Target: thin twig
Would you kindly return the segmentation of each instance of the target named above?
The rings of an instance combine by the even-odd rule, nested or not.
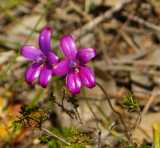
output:
[[[98,24],[102,22],[103,20],[111,18],[114,13],[118,11],[127,3],[131,2],[131,0],[124,0],[124,2],[121,2],[116,5],[118,6],[116,6],[108,11],[107,11],[103,14],[97,17],[83,26],[77,30],[72,32],[71,34],[75,35],[77,38],[77,39],[81,37],[86,33],[89,31],[90,31],[95,28]],[[37,21],[37,22],[33,28],[29,36],[28,36],[23,44],[27,43],[30,39],[31,36],[33,35],[34,31],[41,21],[44,16],[42,15]],[[59,44],[57,43],[55,43],[53,47],[53,48],[57,48]],[[14,58],[17,59],[17,56],[20,54],[16,54],[18,55]]]
[[[94,111],[93,110],[90,104],[89,103],[88,99],[86,99],[86,102],[88,107],[94,118],[96,122],[97,129],[100,130],[100,128],[98,122],[98,118]]]
[[[126,16],[131,20],[135,21],[145,26],[146,27],[156,31],[160,32],[160,27],[152,23],[142,19],[143,18],[141,18],[137,16],[125,14],[125,16]]]
[[[146,68],[144,71],[144,69],[140,69],[141,67],[139,69],[138,65],[137,67],[133,65],[118,64],[113,64],[109,65],[106,65],[108,66],[104,67],[103,71],[105,72],[112,71],[123,71],[128,72],[141,73],[146,75],[157,76],[159,77],[160,76],[160,72],[154,69],[148,69],[146,72]],[[99,67],[100,63],[102,65],[105,63],[100,62],[94,67],[97,68],[99,70],[100,70]]]
[[[144,128],[139,125],[137,126],[139,127],[137,127],[142,134],[143,132],[143,136],[144,134],[146,138],[148,140],[146,141],[151,141],[152,139],[152,138],[149,134],[148,132],[147,134],[147,132]]]
[[[58,136],[52,132],[47,129],[43,127],[42,126],[41,130],[48,134],[48,135],[53,137],[57,139],[63,143],[67,145],[71,145],[72,144],[66,141],[66,140],[61,137]]]
[[[130,129],[133,129],[134,132],[140,124],[142,119],[142,114],[140,110],[140,107],[138,113],[138,114],[134,124],[133,123],[133,127]],[[133,132],[132,131],[132,133],[133,133]]]
[[[74,32],[73,31],[73,35],[75,35],[77,37],[83,36],[85,33],[91,30],[100,23],[104,20],[107,19],[111,18],[115,12],[119,11],[124,5],[132,1],[130,0],[123,0],[123,2],[119,2],[116,6],[112,8],[108,11],[107,11],[103,14],[97,17],[93,20],[88,23]]]
[[[86,102],[88,107],[94,118],[96,122],[96,126],[98,130],[98,135],[97,144],[97,148],[101,148],[101,131],[99,125],[98,118],[94,111],[93,110],[90,104],[89,103],[88,99],[86,99]]]
[[[140,50],[134,43],[127,33],[122,30],[119,30],[119,33],[127,43],[127,44],[135,50],[138,51]]]
[[[99,131],[98,134],[98,141],[97,148],[101,148],[101,131]]]
[[[109,96],[105,89],[103,88],[101,84],[97,82],[98,83],[96,83],[99,88],[101,89],[104,94],[106,98],[106,100],[108,103],[113,112],[118,116],[121,122],[124,127],[125,133],[126,131],[126,136],[129,141],[131,140],[130,134],[129,134],[127,129],[128,129],[127,125],[125,123],[121,114],[114,108],[112,104]]]
[[[157,92],[156,89],[154,89],[149,99],[144,108],[142,112],[142,116],[146,114],[151,105],[155,99],[155,97],[158,95],[154,92]]]
[[[80,115],[78,111],[78,108],[75,108],[75,112],[77,115],[77,117],[81,125],[83,125],[83,122]]]

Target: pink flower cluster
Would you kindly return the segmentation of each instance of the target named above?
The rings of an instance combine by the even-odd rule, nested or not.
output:
[[[32,85],[35,80],[38,79],[38,83],[43,87],[46,87],[49,81],[52,77],[56,75],[56,76],[65,77],[66,83],[66,85],[70,92],[75,95],[76,94],[80,93],[80,90],[82,86],[88,87],[89,88],[93,88],[96,84],[96,82],[94,74],[91,68],[86,65],[87,63],[88,62],[96,56],[96,52],[95,49],[91,48],[86,48],[78,49],[75,42],[74,38],[70,35],[63,35],[61,39],[60,40],[60,49],[64,55],[63,59],[61,59],[52,51],[51,44],[51,40],[52,30],[51,28],[47,26],[48,27],[44,27],[40,33],[39,38],[39,48],[37,48],[31,45],[27,45],[23,46],[20,50],[22,55],[26,58],[32,62],[30,66],[27,69],[25,73],[25,79],[28,84]]]

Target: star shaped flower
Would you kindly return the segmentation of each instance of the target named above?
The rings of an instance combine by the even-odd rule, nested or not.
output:
[[[95,49],[91,48],[86,48],[78,49],[76,46],[76,44],[73,37],[70,35],[63,35],[60,41],[60,48],[64,55],[64,59],[63,59],[58,63],[54,65],[53,72],[54,74],[60,76],[66,76],[66,85],[72,94],[77,94],[79,93],[82,86],[84,86],[90,88],[94,87],[96,84],[96,82],[94,74],[91,68],[86,65],[90,60],[96,56],[96,52]]]
[[[35,80],[38,79],[38,83],[43,87],[46,87],[53,74],[52,71],[54,63],[55,65],[58,61],[58,57],[55,54],[51,49],[51,38],[52,30],[51,28],[47,26],[42,29],[40,34],[39,37],[39,48],[37,48],[31,45],[24,45],[20,50],[21,54],[26,58],[31,61],[31,65],[28,68],[25,73],[25,79],[28,83],[32,85]]]

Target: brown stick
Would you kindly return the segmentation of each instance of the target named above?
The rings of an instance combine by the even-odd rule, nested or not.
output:
[[[128,128],[124,121],[122,116],[113,106],[111,102],[110,97],[109,97],[107,92],[106,91],[102,86],[101,84],[97,82],[98,83],[96,83],[99,88],[101,89],[104,94],[106,98],[106,100],[108,103],[113,112],[118,116],[121,122],[124,127],[124,128],[126,135],[127,138],[130,142],[131,140],[130,133],[129,135],[127,128],[128,130]]]
[[[131,15],[126,14],[126,15],[129,19],[137,22],[147,27],[148,28],[152,29],[152,30],[160,32],[160,27],[147,21],[146,21],[141,18],[137,16]]]
[[[144,108],[142,112],[142,116],[148,112],[148,110],[155,99],[156,95],[157,97],[156,91],[157,93],[156,89],[154,89],[149,99]]]
[[[80,37],[82,36],[87,32],[91,30],[104,20],[107,19],[111,18],[113,14],[117,11],[118,11],[127,3],[131,2],[131,0],[125,0],[122,2],[120,2],[114,7],[108,11],[107,10],[104,14],[97,17],[92,21],[88,23],[82,27],[77,30],[73,32],[73,36],[74,35],[79,38]]]

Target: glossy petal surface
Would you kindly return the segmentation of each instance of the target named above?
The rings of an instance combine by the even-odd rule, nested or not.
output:
[[[69,69],[69,65],[68,67],[69,63],[70,62],[66,59],[63,60],[59,62],[59,63],[55,65],[53,69],[53,73],[58,76],[63,76],[68,73]]]
[[[96,82],[94,74],[92,70],[88,67],[82,67],[81,65],[80,70],[80,72],[79,73],[81,81],[82,81],[82,85],[83,85],[89,88],[93,88],[96,84]]]
[[[42,87],[46,87],[48,84],[48,83],[52,76],[52,71],[51,67],[47,66],[49,65],[44,65],[41,71],[39,78],[39,83]]]
[[[25,79],[29,84],[33,84],[32,83],[36,78],[38,78],[41,70],[41,65],[36,63],[33,64],[32,63],[26,71],[25,74]]]
[[[57,63],[59,59],[54,53],[50,51],[50,52],[47,53],[47,59],[50,64],[56,64]]]
[[[76,46],[75,42],[72,36],[70,35],[65,35],[61,38],[60,42],[60,46],[62,51],[66,57],[67,58],[72,59],[76,58],[77,52],[78,52]]]
[[[78,94],[80,91],[81,86],[81,84],[82,86],[81,81],[79,77],[78,73],[75,73],[71,72],[67,74],[66,81],[66,85],[70,91],[73,95]]]
[[[77,57],[81,62],[86,63],[96,56],[96,50],[92,48],[84,48],[80,50],[79,51]]]
[[[52,29],[51,28],[47,26],[48,27],[44,27],[41,32],[39,36],[39,44],[40,48],[44,54],[47,54],[51,49],[51,39]]]
[[[30,60],[37,60],[42,58],[43,56],[43,52],[42,54],[41,50],[38,49],[33,46],[29,45],[25,45],[27,46],[23,46],[20,50],[21,54],[26,58]]]

